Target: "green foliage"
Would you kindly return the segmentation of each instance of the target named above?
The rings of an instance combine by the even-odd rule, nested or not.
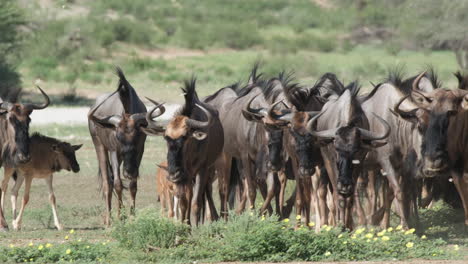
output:
[[[404,231],[399,227],[386,230],[378,230],[361,228],[353,232],[340,232],[339,228],[323,227],[319,234],[303,226],[296,230],[291,220],[280,221],[274,217],[259,217],[252,213],[238,216],[232,215],[228,222],[217,222],[193,228],[190,234],[186,228],[185,235],[180,234],[179,244],[166,244],[161,241],[161,232],[175,234],[175,225],[171,220],[163,219],[154,213],[144,212],[126,230],[139,229],[137,237],[143,237],[142,241],[152,241],[152,248],[158,248],[157,252],[144,256],[145,261],[172,262],[190,262],[194,261],[215,262],[246,261],[315,261],[360,260],[386,260],[420,258],[443,258],[459,256],[454,249],[443,249],[445,242],[439,239],[431,240],[420,238],[413,234],[414,230]],[[129,243],[126,239],[118,238],[122,247],[135,248],[133,243]],[[138,242],[137,248],[146,250],[149,244]],[[177,236],[172,234],[166,241],[173,242]],[[115,232],[123,234],[118,226]],[[143,230],[151,234],[147,236]]]
[[[174,247],[178,240],[184,240],[189,231],[188,225],[184,225],[163,217],[151,210],[144,210],[134,219],[128,219],[116,224],[113,234],[114,238],[118,240],[122,246],[130,248],[146,250],[164,248]]]
[[[9,262],[20,263],[31,262],[46,263],[65,262],[63,261],[72,262],[80,261],[93,262],[100,262],[108,256],[111,249],[106,243],[101,243],[97,244],[88,242],[83,242],[78,240],[76,241],[54,245],[49,243],[41,244],[35,244],[31,243],[27,246],[16,246],[11,244],[7,247],[0,247],[0,262]]]

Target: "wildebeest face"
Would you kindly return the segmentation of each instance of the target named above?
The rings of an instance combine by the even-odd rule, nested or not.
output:
[[[27,104],[4,102],[0,99],[0,114],[5,119],[6,125],[4,129],[7,133],[7,142],[2,154],[3,161],[10,162],[14,164],[27,162],[30,160],[29,145],[30,142],[29,137],[29,132],[30,116],[33,110],[38,110],[46,108],[50,102],[49,98],[45,92],[39,87],[37,87],[45,98],[45,103],[41,104]]]
[[[468,109],[468,92],[463,90],[436,89],[431,92],[423,92],[416,89],[423,73],[415,79],[413,86],[413,90],[410,96],[418,108],[407,112],[399,110],[398,107],[401,103],[401,101],[395,108],[398,114],[406,119],[412,119],[417,123],[422,135],[422,143],[421,147],[422,163],[421,171],[425,177],[434,177],[444,173],[448,167],[448,153],[446,148],[447,142],[447,131],[451,115],[455,115],[458,111]]]
[[[64,142],[61,143],[52,145],[52,150],[56,153],[57,157],[55,167],[56,170],[64,169],[68,171],[72,171],[76,173],[80,171],[80,167],[76,159],[76,157],[75,152],[80,149],[83,145],[72,145],[68,143]]]
[[[273,128],[269,126],[265,126],[268,136],[268,157],[267,167],[269,171],[277,172],[277,171],[281,170],[283,163],[282,153],[283,143],[283,130],[281,129]]]
[[[295,151],[297,155],[298,159],[298,167],[299,176],[303,178],[303,177],[312,176],[315,172],[313,161],[314,159],[314,152],[319,150],[315,146],[316,141],[314,137],[308,132],[306,128],[307,122],[310,118],[310,115],[306,112],[296,112],[290,120],[291,121],[289,130],[294,139],[294,143]]]

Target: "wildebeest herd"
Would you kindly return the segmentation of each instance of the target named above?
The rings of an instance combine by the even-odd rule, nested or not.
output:
[[[385,228],[389,226],[391,209],[398,215],[404,228],[418,227],[418,209],[430,206],[433,201],[441,199],[455,207],[463,207],[467,227],[468,216],[468,160],[468,76],[457,72],[458,88],[444,89],[432,68],[413,77],[404,79],[401,72],[393,71],[368,94],[359,94],[360,87],[357,81],[345,85],[332,73],[325,74],[311,87],[295,83],[292,75],[284,72],[273,78],[266,78],[255,64],[246,84],[237,83],[227,86],[204,98],[199,98],[196,91],[196,78],[186,80],[182,89],[185,101],[169,122],[161,119],[165,111],[164,105],[148,98],[155,106],[148,111],[121,69],[117,67],[118,87],[116,91],[99,97],[88,113],[89,129],[98,159],[98,176],[106,204],[105,226],[110,226],[113,192],[118,198],[118,218],[123,205],[122,198],[124,188],[122,176],[128,180],[132,202],[130,211],[134,212],[140,164],[144,153],[146,136],[163,136],[167,145],[167,160],[158,165],[156,184],[163,213],[192,225],[197,225],[207,220],[228,219],[230,209],[238,213],[255,208],[257,191],[264,197],[259,214],[274,213],[281,218],[287,218],[294,208],[299,220],[297,225],[309,226],[311,215],[315,215],[316,228],[325,225],[338,225],[350,229],[357,225],[379,225]],[[13,229],[19,229],[33,178],[44,178],[47,182],[56,228],[63,229],[57,216],[52,185],[52,174],[63,169],[78,172],[80,168],[74,154],[80,147],[38,134],[29,135],[30,113],[49,106],[49,97],[39,88],[46,100],[43,104],[25,104],[0,101],[0,164],[4,165],[5,175],[1,187],[0,229],[9,228],[3,215],[6,188],[11,177],[15,179],[12,195]],[[24,180],[26,184],[22,205],[18,215],[16,211],[16,197]],[[213,184],[216,180],[219,191],[220,201],[219,214],[213,198]],[[294,190],[290,197],[285,197],[287,181],[294,183]],[[275,208],[270,204],[275,198]]]

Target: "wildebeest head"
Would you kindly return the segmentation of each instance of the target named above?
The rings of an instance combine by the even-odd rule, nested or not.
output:
[[[311,134],[319,139],[319,142],[323,147],[331,143],[336,154],[336,164],[338,171],[338,178],[337,189],[340,194],[348,196],[353,194],[353,179],[354,167],[360,165],[366,154],[369,149],[379,147],[385,145],[386,142],[378,141],[387,138],[390,133],[390,126],[384,119],[374,114],[375,118],[380,122],[384,129],[381,133],[371,131],[357,126],[357,117],[346,125],[326,130],[318,131],[314,128],[314,122],[324,113],[322,112],[311,119],[308,123],[307,128]]]
[[[166,127],[158,130],[144,129],[145,132],[150,135],[159,135],[163,134],[167,144],[168,150],[167,157],[168,165],[167,170],[169,174],[168,179],[175,183],[187,180],[187,169],[184,163],[185,158],[184,155],[189,155],[186,150],[187,145],[200,143],[204,141],[208,135],[206,130],[211,126],[213,119],[213,115],[199,99],[196,93],[195,88],[196,78],[185,81],[185,87],[182,89],[184,93],[186,103],[179,113],[174,117]],[[148,114],[147,120],[151,127],[158,126]],[[150,113],[155,110],[153,109]]]
[[[447,133],[450,117],[454,115],[459,111],[468,109],[468,91],[460,90],[437,89],[427,92],[422,91],[418,89],[419,83],[426,73],[424,72],[414,80],[412,92],[409,96],[416,105],[415,109],[408,111],[401,110],[399,107],[404,98],[395,106],[395,111],[403,118],[417,124],[422,134],[422,144],[421,148],[422,162],[421,173],[427,177],[433,177],[445,172],[448,167],[447,137]]]
[[[257,108],[252,108],[252,102],[256,99],[258,95],[252,97],[248,102],[246,106],[242,111],[243,116],[249,121],[254,122],[261,124],[264,128],[266,132],[267,141],[268,149],[268,156],[269,156],[267,164],[268,170],[276,172],[280,170],[283,165],[282,151],[283,143],[283,128],[287,126],[287,122],[275,119],[274,116],[278,114],[275,111],[275,107],[279,104],[284,102],[279,101],[271,105],[268,109],[263,107]]]
[[[6,136],[2,152],[2,158],[4,162],[15,164],[28,162],[30,160],[29,145],[30,142],[29,133],[30,116],[33,110],[38,110],[46,108],[50,104],[50,100],[46,93],[38,86],[37,87],[45,98],[45,103],[41,104],[34,104],[26,103],[28,104],[4,102],[0,99],[0,114],[3,118],[6,126],[2,128]]]
[[[83,145],[72,145],[66,142],[60,142],[60,143],[52,145],[52,149],[56,154],[55,169],[57,170],[64,169],[68,171],[72,171],[76,173],[80,171],[80,167],[76,159],[76,157],[75,152],[80,149]]]
[[[162,115],[165,111],[163,104],[159,104],[148,98],[151,101],[157,105],[151,112],[130,114],[124,113],[120,115],[115,115],[103,117],[99,117],[95,113],[100,106],[109,98],[118,92],[116,91],[109,96],[99,104],[94,107],[88,114],[89,119],[99,126],[102,127],[114,130],[115,135],[119,143],[119,150],[123,156],[123,169],[124,167],[123,175],[127,178],[134,178],[138,176],[137,151],[137,143],[141,137],[145,136],[143,129],[148,128],[147,115],[151,115],[157,108],[161,111],[155,116],[149,117],[150,119]],[[159,127],[153,127],[152,130],[157,130]]]

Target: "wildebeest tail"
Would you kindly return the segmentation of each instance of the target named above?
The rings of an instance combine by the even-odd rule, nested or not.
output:
[[[229,208],[234,209],[235,200],[236,194],[236,190],[238,186],[242,187],[240,179],[240,172],[238,167],[239,165],[237,160],[236,159],[232,159],[230,175],[229,189],[228,194],[229,192],[228,202],[229,200]]]
[[[13,180],[16,181],[18,176],[16,171],[15,171],[12,176]]]

